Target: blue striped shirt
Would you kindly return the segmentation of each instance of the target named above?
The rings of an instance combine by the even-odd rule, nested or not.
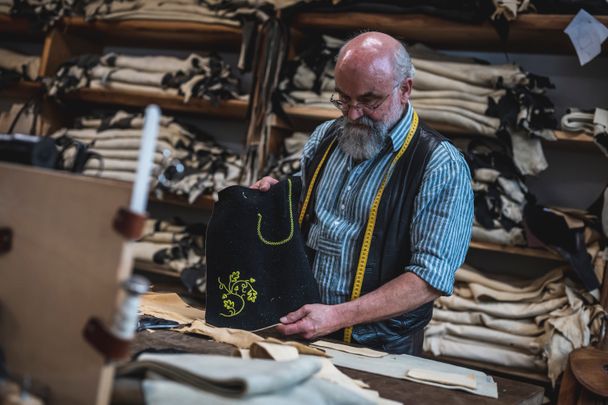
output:
[[[391,160],[403,144],[412,122],[413,109],[409,103],[406,113],[390,132],[384,149],[375,157],[357,164],[338,147],[329,156],[317,187],[314,208],[317,221],[311,226],[306,244],[316,251],[313,270],[320,289],[322,301],[327,304],[337,304],[349,301],[361,245],[371,206],[385,173],[389,169]],[[414,211],[410,230],[412,254],[410,264],[404,268],[404,272],[413,272],[443,294],[450,295],[453,290],[455,272],[464,260],[470,239],[473,219],[473,196],[469,169],[461,153],[449,143],[443,142],[433,152],[424,172],[422,184],[414,204]],[[302,159],[302,168],[311,160],[332,121],[328,121],[318,126],[305,146]],[[302,178],[305,185],[308,179]]]

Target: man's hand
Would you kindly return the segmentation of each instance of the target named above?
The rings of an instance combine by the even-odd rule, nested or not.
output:
[[[307,339],[311,339],[329,334],[342,328],[339,312],[339,305],[308,304],[295,311],[288,314],[279,320],[283,323],[277,326],[277,330],[286,335],[298,334]]]
[[[278,180],[273,178],[269,176],[266,176],[259,180],[251,186],[249,187],[252,189],[256,189],[265,192],[269,190],[271,186],[272,186],[278,183]]]

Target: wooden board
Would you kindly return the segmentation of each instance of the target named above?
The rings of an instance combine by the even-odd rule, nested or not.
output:
[[[128,205],[131,188],[128,184],[107,181],[14,165],[0,163],[0,227],[10,227],[13,231],[12,250],[0,256],[0,346],[4,349],[9,370],[50,386],[53,404],[104,404],[108,402],[113,375],[113,368],[104,364],[104,360],[82,337],[83,328],[89,317],[96,316],[109,325],[116,303],[119,286],[131,273],[131,265],[125,241],[112,229],[112,221],[117,208]]]
[[[134,107],[145,107],[150,104],[157,104],[163,110],[175,112],[183,112],[197,114],[203,114],[211,117],[232,118],[236,120],[243,120],[246,118],[248,101],[236,100],[225,100],[216,105],[209,101],[198,98],[193,98],[187,103],[183,102],[183,97],[170,95],[156,94],[135,93],[124,91],[86,88],[82,88],[64,95],[65,101],[78,102],[84,102],[96,104],[114,105]]]
[[[140,20],[106,21],[99,20],[87,22],[81,17],[65,17],[62,21],[64,32],[74,36],[86,37],[102,42],[107,45],[117,44],[122,46],[129,45],[158,48],[167,46],[173,49],[180,48],[192,48],[224,51],[228,50],[237,51],[241,43],[241,31],[240,27],[217,24],[208,24],[195,22],[181,21]]]
[[[38,41],[43,39],[44,35],[42,31],[34,28],[33,24],[25,18],[16,18],[5,15],[0,15],[0,39],[19,40],[31,40]]]
[[[358,32],[365,29],[382,31],[395,36],[408,44],[420,42],[433,47],[445,49],[476,50],[545,53],[559,53],[574,54],[574,49],[568,37],[563,31],[572,19],[574,15],[523,14],[518,16],[516,20],[509,23],[509,34],[506,47],[502,45],[496,30],[487,21],[482,24],[471,24],[452,21],[433,16],[417,14],[379,14],[359,12],[339,12],[335,13],[300,13],[296,16],[293,26],[301,31],[315,31],[337,35]],[[603,24],[608,24],[608,16],[594,16]],[[604,42],[604,50],[608,46]]]

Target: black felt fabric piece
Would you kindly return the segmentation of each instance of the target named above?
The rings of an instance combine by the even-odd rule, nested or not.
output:
[[[0,139],[0,161],[15,163],[47,168],[54,168],[57,160],[57,150],[53,141],[47,138],[30,136],[22,136],[3,135]]]
[[[305,251],[305,246],[297,223],[299,195],[302,187],[299,178],[291,178],[274,185],[268,193],[239,186],[228,187],[219,193],[219,200],[215,205],[208,225],[206,246],[207,258],[207,284],[206,321],[215,326],[254,330],[278,323],[280,317],[299,308],[304,304],[320,302],[318,287],[311,270]]]

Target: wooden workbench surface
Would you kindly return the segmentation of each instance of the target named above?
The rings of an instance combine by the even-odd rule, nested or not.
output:
[[[353,378],[359,379],[369,384],[371,388],[378,391],[382,397],[406,403],[425,404],[463,404],[468,405],[472,403],[479,404],[542,404],[544,390],[542,387],[493,376],[498,385],[499,399],[492,399],[478,396],[464,392],[444,389],[355,370],[340,368],[343,372]],[[232,346],[215,342],[199,337],[187,335],[169,331],[146,331],[138,334],[132,346],[132,354],[151,349],[156,351],[169,350],[176,350],[195,353],[229,355],[235,350]]]

